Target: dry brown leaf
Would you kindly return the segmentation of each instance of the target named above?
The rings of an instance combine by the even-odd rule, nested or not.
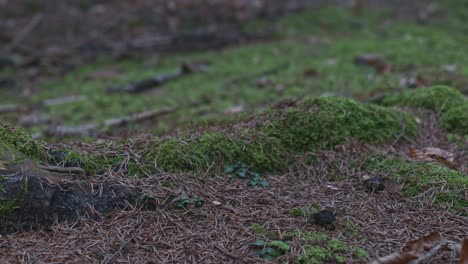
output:
[[[370,263],[373,264],[405,264],[422,256],[425,250],[429,250],[434,246],[430,246],[431,243],[438,242],[442,241],[442,236],[437,232],[433,232],[419,239],[407,242],[405,246],[403,247],[402,252],[393,253],[384,257],[381,257]]]
[[[418,254],[422,253],[427,245],[429,243],[442,241],[442,237],[439,232],[433,232],[419,239],[411,241],[408,241],[403,249],[403,251],[407,252],[411,251],[412,252],[418,252]]]
[[[459,158],[454,154],[448,151],[439,148],[433,147],[425,147],[427,148],[418,149],[414,148],[410,148],[409,155],[411,157],[423,161],[427,161],[439,163],[453,169],[457,169],[460,165]]]
[[[460,257],[459,264],[468,264],[468,238],[464,238],[463,243],[462,241],[461,252]]]

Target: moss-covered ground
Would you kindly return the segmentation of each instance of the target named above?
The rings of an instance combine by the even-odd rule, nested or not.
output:
[[[218,210],[216,187],[226,190],[223,210],[254,213],[267,222],[278,213],[274,229],[243,215],[240,224],[246,237],[238,247],[270,260],[290,260],[303,263],[359,263],[377,257],[371,241],[364,239],[362,249],[356,242],[365,228],[357,212],[348,213],[360,221],[357,226],[350,220],[339,219],[336,230],[325,230],[310,223],[310,197],[339,208],[338,218],[349,215],[330,196],[336,192],[336,198],[356,210],[375,215],[372,209],[365,209],[364,198],[381,202],[387,199],[396,210],[405,204],[414,216],[426,206],[466,220],[468,204],[466,193],[468,186],[465,151],[468,137],[468,105],[465,82],[468,78],[468,35],[459,33],[468,30],[465,19],[468,15],[468,6],[462,1],[444,1],[433,18],[421,24],[409,19],[397,19],[389,10],[365,9],[361,12],[341,7],[329,7],[292,14],[271,23],[264,21],[248,22],[243,28],[247,33],[276,28],[273,40],[212,51],[167,55],[115,61],[108,58],[99,58],[95,63],[84,65],[60,77],[46,81],[27,100],[7,91],[1,91],[0,101],[37,106],[49,99],[73,95],[84,96],[84,100],[58,105],[37,108],[53,122],[29,126],[27,131],[7,124],[0,127],[0,149],[9,153],[19,153],[38,162],[61,166],[82,167],[88,176],[102,179],[108,177],[141,184],[142,190],[156,192],[145,196],[159,202],[157,210],[167,210],[166,203],[188,193],[194,197],[204,196],[211,209]],[[145,111],[161,109],[174,106],[176,111],[149,123],[125,125],[130,137],[116,139],[70,138],[90,142],[50,146],[26,133],[42,132],[52,125],[79,126],[90,123],[103,124],[105,120]],[[192,61],[208,61],[207,70],[188,75],[140,94],[108,94],[105,88],[179,70],[180,64]],[[409,148],[440,147],[457,156],[455,169],[430,161],[420,161],[406,155]],[[362,185],[362,174],[387,177],[404,187],[398,194],[368,194]],[[206,193],[193,193],[181,183],[166,179],[167,175],[183,175],[183,181],[195,181],[197,188],[207,185]],[[365,54],[378,54],[385,71],[374,65],[363,66],[356,63],[356,57]],[[190,218],[195,208],[188,202],[179,206],[180,212],[171,207],[170,214]],[[264,191],[244,191],[248,188],[271,191],[273,202],[256,196]],[[346,158],[325,163],[319,157],[325,153]],[[15,123],[21,114],[9,113],[3,116],[5,122]],[[0,201],[0,214],[10,212],[10,201]],[[345,150],[349,144],[359,144],[361,153]],[[291,202],[293,186],[302,204]],[[9,69],[0,71],[0,76],[14,76],[15,72]],[[212,219],[210,213],[202,212],[194,218]],[[209,187],[220,175],[223,186]],[[432,203],[420,205],[416,200],[423,196]],[[246,186],[234,185],[235,180],[250,180]],[[390,226],[387,235],[395,235],[392,230],[404,228],[400,226]],[[108,130],[109,135],[120,136],[121,130]],[[376,205],[385,213],[394,214],[384,206]],[[300,228],[291,228],[291,221],[297,221]],[[349,197],[358,200],[359,206],[352,205]],[[224,223],[234,220],[219,215]],[[257,238],[256,244],[246,243]],[[275,208],[276,202],[285,208]],[[257,213],[262,207],[266,213]],[[369,240],[378,236],[372,233]]]

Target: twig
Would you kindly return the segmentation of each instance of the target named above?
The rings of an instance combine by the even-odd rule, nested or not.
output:
[[[233,254],[232,254],[225,249],[220,247],[221,246],[217,245],[215,246],[217,250],[218,250],[224,254],[234,259],[239,259],[239,256],[237,256]]]
[[[39,167],[42,169],[49,171],[57,172],[62,173],[66,173],[83,175],[85,174],[85,170],[83,168],[77,167],[62,167],[56,166],[40,165]]]
[[[122,252],[129,243],[133,240],[134,236],[129,239],[123,242],[119,249],[113,254],[108,258],[107,256],[105,257],[103,261],[101,261],[101,264],[106,264],[113,263],[114,260],[120,252]]]
[[[7,47],[6,50],[8,52],[12,50],[18,46],[35,28],[39,25],[43,18],[43,14],[36,14],[26,26],[23,30],[21,30]]]
[[[403,116],[401,116],[400,119],[401,129],[399,134],[396,139],[395,139],[391,145],[391,146],[395,146],[404,135],[405,133],[406,128],[406,124]]]
[[[134,114],[120,118],[115,118],[106,120],[101,124],[92,123],[81,126],[76,127],[62,126],[58,126],[48,129],[45,134],[51,136],[88,136],[92,134],[97,132],[102,127],[117,127],[122,126],[129,123],[133,123],[157,117],[158,116],[166,115],[175,112],[178,108],[165,108],[163,109],[143,112]]]

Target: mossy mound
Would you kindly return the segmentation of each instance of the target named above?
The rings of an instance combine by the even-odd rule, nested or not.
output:
[[[465,101],[459,105],[452,107],[445,112],[442,117],[442,123],[445,129],[461,135],[468,135],[468,103],[465,99]]]
[[[407,135],[415,135],[416,127],[414,122],[408,115],[397,110],[373,105],[363,104],[352,100],[335,97],[327,98],[312,98],[296,106],[283,109],[274,109],[268,114],[259,116],[256,126],[242,129],[231,134],[220,132],[206,132],[194,138],[186,139],[155,139],[151,141],[137,143],[129,141],[117,143],[109,155],[98,154],[94,155],[75,153],[69,154],[66,158],[67,162],[72,163],[77,162],[91,173],[103,172],[109,169],[120,169],[125,168],[127,174],[136,175],[165,171],[217,174],[230,164],[240,163],[247,164],[251,170],[262,173],[267,172],[284,171],[289,164],[294,161],[295,155],[310,151],[329,149],[353,139],[368,143],[380,143],[394,140],[403,131]],[[135,158],[128,158],[123,149],[129,149],[128,144],[137,145]],[[109,151],[108,146],[103,146],[101,151]]]
[[[448,86],[440,85],[432,87],[406,91],[401,93],[387,96],[382,100],[381,104],[388,106],[394,105],[418,107],[428,109],[442,113],[442,124],[447,130],[464,135],[464,134],[468,134],[468,102],[463,94],[456,89]]]
[[[47,155],[43,146],[39,143],[31,138],[32,137],[21,128],[17,127],[13,127],[6,125],[0,123],[0,150],[8,152],[7,156],[11,156],[20,153],[25,156],[31,159],[36,160],[47,160]]]
[[[336,97],[322,97],[309,99],[301,106],[274,113],[271,118],[273,121],[263,129],[265,133],[281,140],[282,144],[298,152],[323,149],[329,149],[338,144],[344,143],[351,139],[355,139],[368,143],[374,143],[383,142],[395,139],[404,128],[407,135],[414,135],[416,128],[415,124],[407,114],[386,108],[373,105],[362,104],[353,100]]]
[[[468,208],[468,201],[466,200],[464,191],[468,186],[468,176],[459,171],[453,170],[447,167],[429,162],[419,162],[407,160],[396,157],[373,157],[368,159],[364,166],[366,170],[375,173],[384,175],[388,174],[391,179],[403,185],[402,193],[407,196],[414,197],[432,188],[444,188],[444,191],[437,192],[434,201],[437,203],[446,203],[451,204],[453,209],[464,209]]]
[[[439,85],[430,87],[412,90],[408,90],[401,93],[396,94],[385,97],[382,102],[383,105],[392,106],[390,105],[408,106],[424,108],[436,111],[445,111],[464,102],[464,98],[463,94],[456,89],[452,87],[443,85]]]

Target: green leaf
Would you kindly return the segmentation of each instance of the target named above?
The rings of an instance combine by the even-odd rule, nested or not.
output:
[[[282,255],[279,251],[273,248],[267,247],[269,248],[267,248],[264,250],[266,254],[271,255],[269,256],[276,257]]]
[[[262,240],[258,240],[256,241],[250,245],[259,246],[265,246],[267,244],[266,241]]]
[[[242,169],[241,167],[237,173],[237,175],[241,178],[246,178],[248,169],[246,168],[248,167],[242,167]]]
[[[224,174],[230,174],[234,172],[236,170],[237,170],[239,166],[236,164],[232,165],[227,166],[225,170],[224,169]]]
[[[193,200],[194,205],[195,207],[199,207],[203,206],[205,202],[203,198],[198,196],[196,196]]]

